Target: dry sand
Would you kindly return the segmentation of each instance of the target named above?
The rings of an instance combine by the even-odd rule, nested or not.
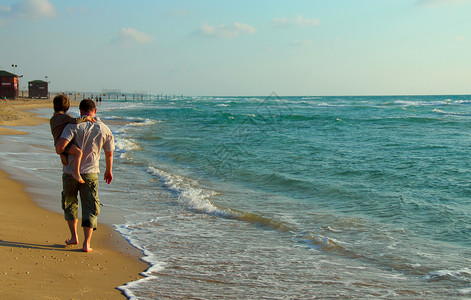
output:
[[[45,118],[39,117],[28,111],[37,108],[51,108],[51,116],[53,111],[52,106],[52,101],[48,99],[39,100],[21,99],[16,100],[0,100],[0,135],[9,134],[26,134],[24,132],[2,127],[3,126],[32,126],[37,125],[43,123],[49,123],[49,120]],[[79,104],[74,103],[75,106]]]
[[[85,253],[80,250],[80,244],[76,246],[67,246],[63,243],[70,235],[62,215],[38,207],[24,190],[22,185],[10,179],[7,173],[0,169],[0,263],[0,294],[3,299],[120,299],[125,297],[116,287],[139,278],[148,265],[139,259],[141,253],[111,228],[103,225],[94,232],[92,240],[93,253]],[[35,116],[27,110],[42,107],[52,107],[52,100],[20,100],[0,102],[0,134],[28,134],[24,132],[2,127],[2,126],[35,125],[48,122],[48,119]],[[83,240],[83,232],[79,229],[79,238]]]

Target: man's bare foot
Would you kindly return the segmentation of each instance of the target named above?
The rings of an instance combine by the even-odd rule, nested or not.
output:
[[[68,245],[74,245],[78,244],[78,240],[76,239],[69,239],[65,241],[65,244]]]
[[[82,178],[80,174],[72,174],[73,178],[75,179],[80,183],[85,183],[85,182]]]
[[[83,252],[92,252],[93,249],[89,246],[84,245],[82,249]]]
[[[60,156],[62,164],[65,166],[69,165],[68,164],[68,160],[66,155],[61,154]]]

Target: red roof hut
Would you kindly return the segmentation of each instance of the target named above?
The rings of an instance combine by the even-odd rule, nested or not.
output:
[[[0,70],[0,99],[11,98],[16,99],[18,96],[19,92],[19,88],[18,75],[2,70]]]

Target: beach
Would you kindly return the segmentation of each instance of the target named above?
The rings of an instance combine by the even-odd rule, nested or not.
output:
[[[100,224],[99,229],[94,232],[92,241],[93,253],[82,253],[80,245],[66,246],[64,242],[69,236],[67,225],[62,215],[39,207],[25,190],[24,185],[11,179],[8,170],[0,170],[0,199],[1,205],[0,216],[1,220],[0,233],[1,281],[0,294],[6,299],[115,299],[125,297],[117,287],[141,278],[140,274],[149,266],[140,259],[141,253],[110,227]],[[37,116],[29,111],[39,108],[52,108],[52,100],[34,100],[20,99],[3,101],[0,105],[0,135],[11,135],[28,134],[28,132],[3,127],[20,126],[32,126],[48,123],[48,119]],[[83,232],[79,228],[79,239],[83,240]],[[73,102],[71,106],[78,106],[78,102]],[[57,205],[60,205],[58,196]]]

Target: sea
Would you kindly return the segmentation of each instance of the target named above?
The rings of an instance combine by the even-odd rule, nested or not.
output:
[[[281,96],[274,93],[261,97],[177,97],[155,100],[103,100],[98,106],[98,116],[112,129],[116,143],[113,181],[111,185],[100,183],[100,198],[103,205],[101,219],[109,223],[134,246],[142,251],[144,260],[151,266],[142,273],[145,277],[118,287],[130,299],[327,299],[335,298],[438,299],[471,299],[471,95],[389,96]],[[48,124],[24,128],[28,135],[1,137],[0,166],[14,171],[17,177],[30,180],[29,189],[40,204],[53,210],[59,210],[60,176],[60,160],[53,151],[52,138]],[[41,109],[37,113],[50,118],[52,111]],[[57,191],[57,199],[51,199],[51,191]]]

